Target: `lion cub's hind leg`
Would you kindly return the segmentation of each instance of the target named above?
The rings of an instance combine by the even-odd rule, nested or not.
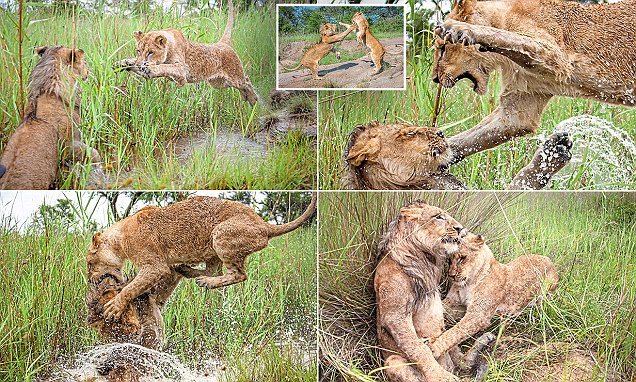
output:
[[[197,284],[202,287],[213,289],[222,287],[245,281],[248,278],[245,270],[245,258],[250,254],[266,247],[268,243],[268,237],[259,230],[253,226],[254,223],[248,219],[238,216],[227,220],[217,225],[213,231],[213,247],[216,254],[226,269],[226,273],[218,276],[201,276],[197,277]]]
[[[380,73],[383,69],[383,60],[384,52],[383,52],[379,54],[375,52],[371,51],[370,55],[373,62],[375,68],[373,74],[371,75],[375,75]]]
[[[387,368],[383,370],[391,382],[427,382],[419,371],[415,368],[409,365],[410,362],[405,358],[395,354],[390,356],[385,360],[384,365]]]

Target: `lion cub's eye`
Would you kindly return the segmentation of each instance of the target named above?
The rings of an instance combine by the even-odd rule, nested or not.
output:
[[[445,220],[445,217],[444,216],[440,214],[440,215],[435,216],[435,219],[440,220]]]
[[[407,133],[406,136],[410,138],[415,137],[417,133],[415,131],[411,131]]]

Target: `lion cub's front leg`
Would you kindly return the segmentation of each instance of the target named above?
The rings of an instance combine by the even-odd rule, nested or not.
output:
[[[537,151],[529,164],[520,171],[515,177],[507,189],[523,189],[538,190],[544,188],[550,179],[569,162],[572,156],[571,151],[572,143],[567,132],[556,132],[545,141]]]
[[[439,357],[453,347],[459,344],[472,336],[476,333],[487,328],[489,326],[492,317],[487,314],[488,308],[483,312],[478,312],[469,308],[467,311],[465,316],[454,326],[450,329],[446,331],[439,337],[430,341],[429,346],[435,358]],[[480,306],[478,302],[474,303],[478,306]]]
[[[131,301],[157,284],[164,278],[170,277],[172,272],[169,266],[160,264],[148,264],[141,267],[138,273],[131,282],[127,285],[112,299],[104,305],[104,317],[108,320],[115,320],[119,318]]]
[[[567,55],[555,42],[547,40],[543,41],[530,36],[525,36],[509,31],[488,26],[476,25],[450,19],[435,28],[435,34],[448,43],[458,43],[466,45],[472,45],[479,44],[481,50],[494,52],[506,56],[520,66],[534,70],[538,67],[555,75],[559,78],[564,78],[569,76],[573,70],[573,66]],[[549,32],[544,34],[549,37]]]

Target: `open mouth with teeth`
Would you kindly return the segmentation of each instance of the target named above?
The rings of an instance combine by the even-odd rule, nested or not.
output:
[[[473,91],[477,92],[478,90],[478,82],[476,78],[471,74],[467,72],[465,73],[464,73],[458,77],[457,78],[455,82],[457,82],[463,79],[469,79],[473,84]]]

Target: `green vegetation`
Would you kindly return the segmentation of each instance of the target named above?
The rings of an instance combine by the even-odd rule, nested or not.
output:
[[[322,381],[337,381],[340,374],[347,374],[351,380],[379,381],[380,355],[376,346],[373,277],[377,244],[387,225],[407,202],[418,199],[443,208],[473,232],[485,235],[492,250],[499,261],[508,261],[525,253],[548,255],[555,263],[560,277],[557,293],[541,305],[526,309],[519,317],[494,320],[491,331],[498,335],[498,343],[488,357],[489,369],[485,381],[557,380],[582,380],[587,375],[593,381],[628,381],[636,379],[636,286],[633,282],[636,277],[636,198],[631,194],[609,193],[499,193],[405,192],[355,193],[322,193],[320,200],[319,265],[320,279],[320,335]],[[552,379],[548,376],[568,359],[576,363],[578,357],[586,359],[589,369],[581,374],[573,368],[568,371],[569,377],[565,379],[563,372]]]
[[[385,32],[394,33],[400,32],[398,36],[402,35],[404,24],[404,16],[402,7],[372,7],[368,6],[334,7],[328,7],[306,6],[301,7],[287,6],[281,6],[279,9],[279,32],[280,36],[317,34],[321,24],[328,23],[338,24],[340,22],[350,25],[353,15],[357,12],[363,12],[369,23],[375,36],[376,31],[379,33]]]
[[[211,358],[228,365],[228,381],[314,381],[317,370],[315,362],[316,262],[316,237],[314,224],[272,240],[267,248],[249,257],[247,266],[248,280],[238,285],[216,290],[205,290],[197,286],[193,280],[185,280],[171,298],[164,313],[167,338],[166,352],[175,355],[192,370],[203,370]],[[85,257],[92,236],[91,225],[66,224],[67,218],[92,213],[87,208],[74,204],[74,216],[66,207],[68,203],[57,204],[59,208],[40,209],[38,223],[19,230],[9,229],[10,223],[5,214],[0,230],[0,317],[0,381],[29,381],[51,375],[99,342],[96,333],[85,324],[86,310],[84,299],[87,287]],[[285,194],[273,197],[274,205],[264,204],[260,211],[272,211],[287,216],[277,203],[299,200]],[[299,212],[296,207],[291,214]]]
[[[422,14],[417,12],[418,20],[408,20],[407,31],[418,43],[414,45],[410,44],[407,57],[407,92],[320,91],[319,104],[320,157],[319,176],[321,189],[339,189],[340,172],[342,167],[344,148],[350,132],[355,126],[375,120],[388,123],[405,122],[427,126],[431,126],[438,85],[431,81],[431,70],[433,55],[429,21],[421,21]],[[513,140],[494,149],[473,155],[451,168],[451,172],[472,189],[504,189],[522,167],[529,162],[541,142],[529,136]],[[497,107],[499,91],[501,87],[499,72],[490,79],[488,96],[480,96],[472,91],[472,84],[468,81],[459,81],[452,89],[442,89],[441,106],[437,124],[449,137],[476,125]],[[608,120],[632,137],[636,137],[636,110],[586,100],[555,97],[549,103],[542,116],[542,123],[536,135],[551,134],[559,122],[576,115],[589,114]],[[599,184],[590,179],[588,164],[584,161],[571,171],[572,175],[548,186],[553,189],[587,189],[636,188],[636,179],[627,184]],[[624,154],[624,168],[635,168],[636,159]],[[588,144],[584,139],[574,143],[581,148]],[[585,160],[604,160],[590,156]],[[585,140],[598,139],[589,135]]]
[[[169,11],[156,10],[149,12],[134,11],[130,14],[107,14],[82,8],[50,7],[29,3],[22,21],[24,42],[20,45],[16,28],[20,20],[17,12],[0,10],[0,78],[0,125],[4,127],[0,136],[0,152],[4,150],[10,136],[21,121],[29,73],[38,59],[32,48],[42,45],[74,45],[85,50],[90,72],[89,79],[82,83],[82,132],[84,142],[100,152],[107,178],[103,187],[113,188],[132,187],[138,189],[198,189],[202,188],[305,189],[313,187],[316,162],[312,139],[291,132],[262,148],[263,153],[257,160],[235,152],[231,157],[215,148],[214,142],[224,142],[223,137],[229,134],[243,138],[253,138],[261,130],[260,117],[276,112],[267,109],[267,97],[275,85],[275,10],[273,5],[242,7],[238,3],[232,36],[232,44],[241,58],[244,67],[262,101],[253,108],[241,99],[238,91],[232,88],[218,90],[206,83],[188,84],[180,88],[167,79],[145,80],[132,74],[114,72],[111,67],[114,62],[136,55],[132,31],[145,31],[171,27],[181,29],[188,39],[211,44],[219,39],[226,24],[227,11],[203,9],[198,16],[179,16]],[[84,164],[62,169],[59,188],[86,188],[103,186],[93,184],[90,165]],[[179,138],[196,142],[202,135],[212,142],[209,146],[200,145],[187,160],[177,160],[172,150]],[[20,47],[23,51],[23,63],[20,65]]]

